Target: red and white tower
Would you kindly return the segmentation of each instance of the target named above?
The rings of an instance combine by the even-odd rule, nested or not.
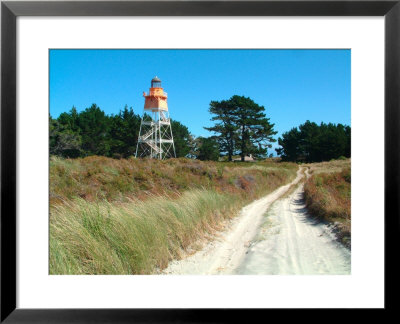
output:
[[[161,86],[161,81],[157,76],[151,80],[151,86],[149,94],[143,93],[145,100],[144,109],[141,122],[135,157],[145,157],[161,159],[176,157],[171,125],[169,116],[167,100],[167,94]]]

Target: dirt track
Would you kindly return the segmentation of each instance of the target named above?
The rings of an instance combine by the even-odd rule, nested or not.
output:
[[[301,184],[298,189],[287,198],[281,199],[274,203],[259,231],[255,244],[249,249],[248,253],[234,273],[241,274],[304,274],[308,275],[321,274],[350,274],[350,251],[345,248],[335,241],[334,235],[327,225],[311,220],[306,211],[302,192],[303,188]]]
[[[234,219],[226,231],[222,233],[213,241],[209,243],[200,251],[182,260],[172,262],[162,273],[167,274],[306,274],[350,274],[350,252],[335,241],[332,233],[327,225],[314,222],[307,216],[304,204],[302,200],[302,184],[288,197],[280,198],[287,192],[291,185],[298,183],[303,177],[299,169],[296,179],[291,183],[281,187],[270,194],[248,205],[242,209],[240,215]]]

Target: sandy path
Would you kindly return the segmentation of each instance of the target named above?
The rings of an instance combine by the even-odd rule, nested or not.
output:
[[[262,223],[263,216],[270,205],[285,193],[289,189],[291,185],[299,182],[302,177],[301,169],[299,169],[295,180],[289,184],[283,186],[266,196],[253,202],[242,209],[239,216],[233,219],[227,230],[220,234],[215,240],[210,242],[200,251],[182,260],[171,262],[167,268],[162,272],[165,274],[233,274],[243,261]]]
[[[327,225],[312,221],[307,215],[302,195],[303,183],[290,196],[275,202],[267,213],[256,237],[246,256],[234,273],[239,274],[305,274],[309,275],[318,274],[350,274],[351,268],[351,252],[334,240],[334,236]]]

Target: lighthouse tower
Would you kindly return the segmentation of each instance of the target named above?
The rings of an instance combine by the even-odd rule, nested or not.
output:
[[[161,86],[161,81],[157,76],[151,80],[151,86],[149,94],[143,93],[145,100],[143,115],[141,121],[140,129],[135,157],[146,157],[160,159],[164,159],[172,157],[176,157],[174,144],[167,103],[167,94]]]

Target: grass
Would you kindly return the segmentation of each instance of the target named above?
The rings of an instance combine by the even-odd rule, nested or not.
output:
[[[338,240],[350,249],[351,243],[351,178],[350,159],[340,164],[342,169],[338,169],[338,163],[333,161],[334,166],[327,167],[328,164],[314,166],[314,173],[306,182],[304,188],[307,207],[311,214],[319,219],[335,224]],[[324,172],[324,168],[329,170]]]
[[[324,173],[341,172],[343,169],[350,168],[351,163],[351,159],[340,159],[323,162],[306,164],[303,164],[309,168],[309,173],[312,174]]]
[[[161,196],[166,195],[171,196],[171,192],[178,194],[190,189],[212,188],[218,191],[238,191],[237,184],[247,185],[245,183],[268,173],[275,178],[286,178],[296,170],[296,165],[289,163],[264,162],[252,163],[206,162],[181,158],[162,161],[156,160],[123,159],[119,160],[96,156],[86,157],[87,158],[69,159],[63,159],[55,157],[50,158],[50,204],[55,205],[67,200],[78,197],[88,201],[106,200],[112,202],[125,202],[132,198],[142,200],[146,200],[148,196]]]
[[[238,201],[232,196],[215,192],[211,190],[195,190],[185,193],[177,199],[169,199],[165,197],[157,197],[146,202],[142,201],[134,201],[118,205],[107,202],[89,203],[80,198],[63,205],[55,207],[51,215],[50,264],[51,273],[56,274],[146,274],[151,273],[157,268],[161,269],[165,268],[171,259],[179,258],[182,250],[201,237],[203,233],[208,233],[216,229],[221,220],[234,214],[234,210],[238,207]]]
[[[275,162],[240,163],[204,162],[185,159],[173,159],[165,161],[128,159],[124,160],[115,160],[102,157],[92,157],[81,159],[68,159],[52,158],[50,162],[50,274],[150,274],[166,267],[169,261],[180,258],[183,251],[198,245],[199,240],[219,229],[223,221],[235,216],[241,207],[248,202],[294,179],[297,168],[295,164],[279,164]]]

